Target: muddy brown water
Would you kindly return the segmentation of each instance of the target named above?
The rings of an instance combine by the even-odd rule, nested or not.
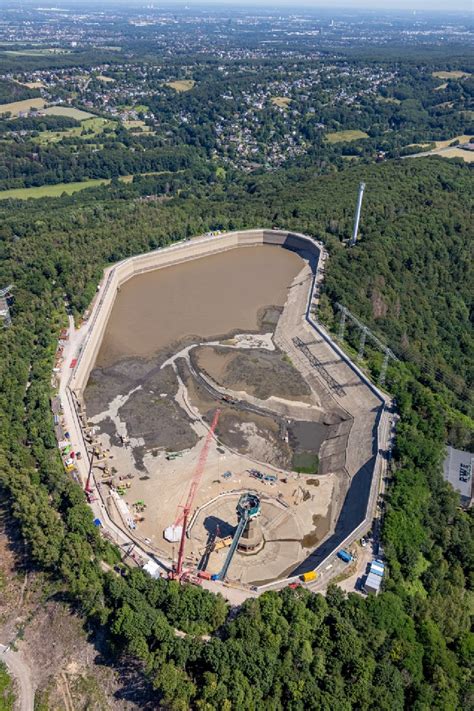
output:
[[[240,248],[160,269],[132,278],[119,290],[108,324],[96,364],[104,368],[127,356],[148,357],[175,342],[193,335],[209,338],[236,330],[255,331],[258,327],[258,312],[267,305],[283,306],[287,299],[288,287],[303,266],[303,259],[296,254],[277,246],[264,245],[248,248]]]

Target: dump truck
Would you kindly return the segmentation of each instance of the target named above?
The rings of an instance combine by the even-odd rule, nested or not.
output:
[[[214,548],[215,551],[221,550],[223,548],[230,546],[232,542],[232,536],[228,536],[218,541],[217,542]]]
[[[307,583],[313,581],[317,579],[318,575],[316,571],[309,571],[307,572],[302,574],[300,577],[301,581]]]
[[[342,549],[337,553],[337,557],[346,563],[348,563],[352,561],[353,560],[353,556],[347,551],[343,549]]]

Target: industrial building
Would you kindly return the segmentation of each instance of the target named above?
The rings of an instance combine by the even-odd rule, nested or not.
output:
[[[468,508],[472,502],[472,478],[474,454],[469,452],[456,449],[452,447],[447,447],[447,455],[444,464],[444,477],[460,495],[461,505]]]

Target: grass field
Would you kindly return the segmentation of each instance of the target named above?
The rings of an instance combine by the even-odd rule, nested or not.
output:
[[[173,89],[178,92],[185,92],[191,90],[195,84],[195,80],[177,80],[170,82],[166,83],[165,85]]]
[[[151,131],[151,127],[147,125],[144,121],[138,119],[136,120],[124,121],[123,126],[124,124],[125,128],[133,132],[134,131],[140,130],[140,132],[145,132],[149,133]]]
[[[400,104],[401,102],[400,100],[393,97],[386,97],[379,95],[378,97],[377,95],[377,100],[382,103],[393,104]]]
[[[115,128],[116,122],[99,117],[95,117],[82,120],[80,126],[67,129],[60,131],[42,131],[34,141],[41,145],[45,145],[57,142],[65,138],[90,138],[101,134],[106,127]],[[83,131],[87,132],[83,136]]]
[[[27,200],[28,199],[37,199],[45,197],[60,197],[65,193],[69,195],[87,188],[96,187],[103,185],[107,185],[111,183],[111,179],[91,179],[86,181],[46,185],[37,187],[23,188],[18,188],[0,191],[0,200],[11,199]],[[127,184],[133,182],[134,175],[125,175],[118,178],[119,181]],[[144,176],[163,175],[172,171],[158,171],[156,172],[147,172],[136,174]]]
[[[326,134],[326,140],[330,143],[349,142],[362,139],[368,138],[368,134],[360,130],[344,130]]]
[[[436,78],[443,79],[457,79],[471,76],[469,75],[471,73],[457,70],[451,71],[440,71],[432,72],[432,76]]]
[[[436,87],[434,87],[434,90],[437,91],[444,90],[447,86],[447,82],[445,82]]]
[[[0,114],[8,112],[13,116],[18,116],[22,112],[28,111],[32,108],[41,109],[44,107],[45,103],[42,98],[34,98],[5,104],[0,104]]]
[[[11,199],[21,199],[19,200],[36,199],[46,197],[59,197],[64,193],[71,194],[84,189],[110,183],[110,180],[104,179],[93,179],[80,182],[62,183],[51,185],[46,185],[37,187],[21,188],[0,191],[0,200]]]
[[[113,78],[102,75],[97,75],[96,78],[97,79],[105,83],[110,83],[116,81]]]
[[[64,116],[76,119],[80,121],[90,118],[94,118],[96,116],[94,114],[68,106],[52,106],[44,109],[44,115],[49,115]]]
[[[277,96],[273,97],[271,97],[271,101],[274,105],[279,107],[282,108],[288,108],[289,104],[291,103],[291,99],[287,97]]]

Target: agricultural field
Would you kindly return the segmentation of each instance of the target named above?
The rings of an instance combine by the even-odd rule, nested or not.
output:
[[[10,113],[13,117],[18,116],[21,112],[26,112],[33,108],[38,109],[42,109],[45,105],[45,101],[41,98],[38,97],[4,104],[0,104],[0,114],[6,113]]]
[[[110,183],[110,179],[91,179],[86,181],[45,185],[37,187],[23,188],[17,188],[8,190],[0,191],[0,200],[13,199],[25,200],[32,199],[37,199],[45,197],[59,197],[64,193],[71,194],[84,189]]]
[[[7,50],[4,52],[6,55],[17,56],[30,56],[32,57],[57,55],[70,54],[71,50],[64,48],[40,48],[36,49],[12,50]]]
[[[43,113],[46,115],[64,116],[68,117],[73,118],[80,121],[90,118],[94,118],[96,116],[93,114],[73,107],[67,106],[52,106],[45,109]]]
[[[193,88],[195,84],[195,80],[175,80],[177,81],[167,82],[165,85],[173,89],[178,93],[183,92],[189,91]]]
[[[471,152],[458,147],[446,148],[437,148],[433,150],[415,154],[409,157],[421,157],[433,155],[438,155],[445,158],[461,158],[465,163],[470,163],[474,162],[474,152]]]
[[[291,99],[287,97],[280,96],[276,96],[271,98],[271,102],[272,104],[281,108],[288,108],[291,102]]]
[[[326,135],[326,139],[328,142],[333,144],[341,142],[349,142],[362,139],[368,138],[368,134],[360,130],[356,129],[357,130],[345,130],[329,133]]]
[[[453,70],[451,71],[437,71],[432,73],[433,77],[441,79],[458,79],[465,78],[471,76],[470,72],[466,72],[457,70]]]
[[[436,149],[448,148],[453,141],[459,141],[460,144],[469,142],[472,136],[464,134],[463,135],[459,135],[447,140],[441,141],[435,141]]]

